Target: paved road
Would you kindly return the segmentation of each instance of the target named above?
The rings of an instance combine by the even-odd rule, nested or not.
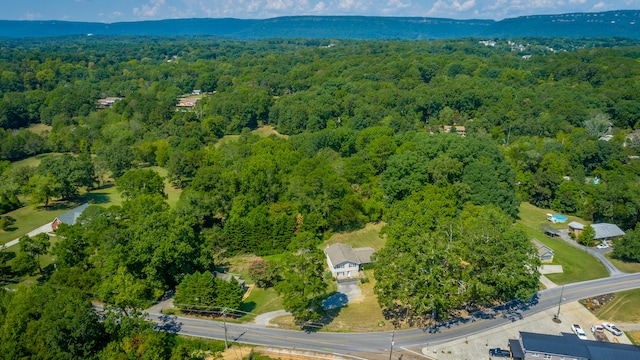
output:
[[[394,348],[404,348],[418,352],[427,342],[434,345],[461,338],[512,322],[542,311],[557,307],[562,293],[563,303],[576,301],[587,297],[633,289],[640,288],[640,273],[634,273],[577,283],[544,290],[538,293],[537,303],[521,308],[492,313],[485,313],[485,319],[480,317],[467,319],[430,329],[414,329],[396,332]],[[361,358],[354,354],[388,352],[391,341],[391,332],[371,333],[351,333],[307,332],[264,328],[256,325],[245,325],[227,323],[229,340],[243,343],[350,355],[354,358]],[[224,325],[220,322],[188,318],[164,316],[169,322],[165,328],[172,328],[185,335],[218,339],[224,339]],[[162,315],[150,312],[151,319],[159,320]]]

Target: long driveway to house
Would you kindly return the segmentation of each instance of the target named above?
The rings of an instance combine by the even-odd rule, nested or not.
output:
[[[33,230],[26,234],[30,237],[31,237],[35,236],[41,233],[50,233],[53,231],[52,226],[52,222],[50,222],[37,228]],[[2,246],[0,246],[0,250],[2,250],[18,244],[19,240],[19,238],[13,240],[8,242]]]

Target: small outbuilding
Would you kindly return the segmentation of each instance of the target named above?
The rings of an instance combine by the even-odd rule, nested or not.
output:
[[[59,216],[54,219],[51,225],[53,231],[56,231],[59,225],[63,223],[69,225],[74,225],[79,217],[82,213],[89,205],[89,202],[79,206]]]
[[[537,250],[539,258],[540,258],[541,262],[545,263],[548,262],[553,262],[554,254],[553,250],[536,239],[534,238],[530,241],[532,241]]]

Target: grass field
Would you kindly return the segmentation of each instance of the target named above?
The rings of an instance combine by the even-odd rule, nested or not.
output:
[[[551,210],[538,208],[528,203],[522,203],[520,207],[519,218],[516,225],[524,230],[530,238],[535,238],[554,250],[554,260],[552,264],[563,266],[563,273],[546,275],[550,280],[558,284],[564,284],[601,278],[608,276],[606,269],[596,258],[572,246],[562,239],[556,238],[551,238],[542,233],[540,228],[540,224],[545,223],[559,229],[567,229],[567,224],[552,224],[546,220],[546,213],[555,213]],[[578,221],[584,224],[588,223],[581,219],[574,216],[568,216],[568,221]]]
[[[21,160],[15,161],[10,164],[13,166],[19,167],[30,166],[37,167],[43,159],[48,157],[62,155],[62,153],[43,153],[45,154],[41,154],[29,157]]]
[[[596,316],[600,319],[613,322],[621,322],[636,323],[640,322],[640,302],[640,289],[633,290],[617,293],[614,299],[596,313]]]
[[[552,223],[547,220],[546,213],[557,214],[555,211],[548,209],[543,209],[526,202],[522,202],[519,208],[519,218],[518,222],[534,230],[539,230],[542,223],[557,229],[568,229],[567,225],[569,222],[576,221],[586,225],[591,223],[575,216],[565,215],[568,219],[566,223]]]
[[[323,249],[335,243],[342,243],[350,245],[354,248],[361,247],[371,247],[376,250],[380,250],[385,244],[385,238],[379,236],[380,229],[386,224],[382,222],[378,223],[369,223],[362,229],[345,233],[337,233],[333,235],[320,246]]]
[[[17,221],[9,231],[4,231],[0,230],[0,244],[4,244],[21,236],[53,220],[57,216],[62,214],[79,205],[78,203],[53,203],[48,210],[41,208],[36,208],[32,206],[26,206],[3,215],[12,216]]]
[[[628,262],[617,259],[615,259],[611,257],[611,253],[608,253],[604,255],[613,263],[613,265],[621,271],[627,273],[633,273],[640,272],[640,263]]]
[[[175,207],[179,200],[182,189],[177,188],[171,185],[171,184],[167,178],[167,173],[168,173],[167,169],[159,166],[154,166],[149,168],[155,171],[164,178],[164,182],[165,186],[164,190],[167,195],[167,202],[171,207]]]
[[[288,135],[284,135],[279,133],[270,125],[266,125],[258,128],[252,131],[252,133],[257,135],[261,137],[267,137],[271,135],[274,135],[281,138],[288,138]],[[217,141],[215,145],[217,149],[229,143],[237,140],[241,135],[226,135]]]
[[[46,131],[47,131],[51,132],[52,128],[53,127],[48,125],[42,124],[31,124],[28,129],[30,131],[34,133],[39,135]]]

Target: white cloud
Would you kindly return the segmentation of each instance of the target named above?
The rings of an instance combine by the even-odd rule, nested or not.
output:
[[[585,0],[569,0],[570,3],[575,4],[583,4],[587,1]]]
[[[136,7],[133,10],[134,15],[141,17],[151,18],[156,17],[160,8],[165,4],[165,0],[150,0],[150,3],[142,5],[140,8]]]
[[[469,10],[476,6],[475,0],[469,0],[462,2],[455,0],[451,1],[439,0],[434,3],[434,4],[428,13],[432,15],[445,14],[450,14],[458,12],[464,12]]]
[[[271,10],[284,10],[288,8],[293,4],[290,0],[266,0],[266,3],[265,8]]]
[[[412,5],[412,3],[411,2],[407,2],[405,3],[400,0],[390,0],[387,2],[387,6],[390,7],[399,9],[411,7]]]
[[[324,11],[327,7],[327,6],[323,1],[319,1],[315,6],[314,5],[313,12],[318,13],[320,13]]]
[[[597,11],[606,9],[608,7],[606,3],[603,2],[599,2],[593,6],[592,9],[593,10]]]
[[[42,14],[40,13],[26,13],[24,19],[29,20],[35,20],[42,19]]]

